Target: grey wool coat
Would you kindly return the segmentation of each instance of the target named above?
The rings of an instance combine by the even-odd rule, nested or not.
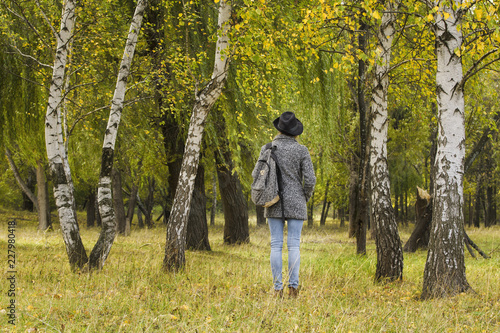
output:
[[[278,160],[282,175],[283,183],[283,200],[285,213],[284,215],[286,219],[290,219],[307,220],[307,202],[311,197],[315,187],[316,179],[310,155],[307,147],[298,143],[294,137],[280,134],[274,138],[272,145],[277,147],[275,153]],[[272,206],[265,209],[265,217],[278,218],[282,218],[281,207],[280,201]],[[262,146],[259,158],[261,159],[266,146]]]

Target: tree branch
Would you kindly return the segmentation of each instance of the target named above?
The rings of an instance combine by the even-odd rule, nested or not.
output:
[[[18,184],[21,189],[28,197],[33,203],[38,213],[39,209],[39,208],[37,199],[33,193],[22,179],[20,175],[19,171],[12,158],[10,150],[6,147],[5,148],[5,154],[6,156],[11,169]]]
[[[462,79],[459,86],[463,89],[467,80],[476,74],[480,71],[484,69],[491,64],[499,60],[500,60],[500,56],[479,67],[479,66],[483,60],[484,60],[489,56],[499,51],[499,47],[495,49],[491,50],[482,56],[471,66]]]
[[[18,54],[26,58],[30,59],[34,61],[41,66],[44,67],[48,68],[53,69],[53,66],[46,64],[45,64],[41,62],[33,56],[22,53],[16,46],[11,44],[10,47],[11,47],[15,50],[16,50]]]

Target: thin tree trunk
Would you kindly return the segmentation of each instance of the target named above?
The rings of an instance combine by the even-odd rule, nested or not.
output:
[[[325,192],[325,194],[323,204],[322,212],[320,220],[320,225],[325,225],[326,221],[327,211],[326,213],[326,208],[328,200],[328,195],[329,181],[327,181]]]
[[[464,250],[463,184],[465,149],[465,131],[464,98],[462,84],[462,66],[461,59],[454,51],[460,49],[463,39],[460,27],[461,19],[462,1],[455,0],[452,7],[444,6],[439,2],[433,3],[440,8],[435,15],[435,24],[437,67],[436,79],[438,110],[438,142],[435,164],[432,229],[429,244],[429,249],[424,272],[422,299],[455,295],[470,289],[465,273]],[[446,17],[441,13],[446,13]]]
[[[472,226],[473,216],[472,193],[469,193],[469,203],[468,208],[469,206],[468,226],[470,227]]]
[[[214,173],[212,184],[212,191],[213,195],[212,202],[211,214],[210,221],[210,225],[213,226],[215,225],[215,221],[217,205],[217,176],[216,172]]]
[[[395,187],[395,198],[394,211],[394,215],[397,223],[399,223],[400,220],[399,215],[399,204],[398,195],[397,184]]]
[[[339,210],[340,220],[340,226],[342,229],[345,225],[345,213],[344,208],[342,208]]]
[[[353,154],[350,161],[350,171],[349,194],[349,203],[348,201],[349,207],[348,211],[349,213],[349,223],[348,238],[354,238],[356,234],[355,216],[357,201],[358,167],[358,163],[356,163],[356,159]]]
[[[224,54],[229,42],[228,30],[231,13],[231,5],[223,0],[219,1],[219,17],[218,21],[219,33],[216,45],[216,52],[214,68],[211,80],[203,90],[196,94],[196,100],[191,117],[181,170],[167,229],[165,256],[163,263],[164,270],[173,271],[181,269],[185,263],[185,254],[187,223],[189,215],[191,199],[198,167],[202,138],[206,119],[211,108],[220,95],[226,80],[229,54]]]
[[[116,214],[115,214],[117,229],[118,234],[125,234],[126,225],[126,221],[125,210],[123,200],[123,193],[122,189],[121,174],[119,170],[113,168],[112,175],[113,206]]]
[[[41,161],[37,161],[37,169],[36,173],[37,183],[37,195],[38,217],[39,223],[38,230],[45,230],[51,227],[50,211],[50,207],[48,193],[48,188],[43,165]]]
[[[125,236],[129,236],[131,231],[131,227],[135,209],[137,200],[138,189],[138,185],[134,182],[132,185],[132,189],[130,195],[128,203],[128,207],[127,216],[125,227],[125,233],[124,231]]]
[[[480,226],[481,208],[482,204],[481,200],[483,195],[482,192],[483,187],[482,182],[483,177],[479,176],[477,181],[476,184],[476,194],[474,210],[474,219],[473,221],[474,227],[479,228]]]
[[[154,177],[148,177],[148,195],[145,201],[146,202],[142,202],[139,196],[137,196],[137,203],[140,210],[144,216],[144,221],[141,219],[140,229],[144,227],[144,225],[149,228],[153,228],[153,212],[152,212],[154,204],[154,194],[156,183]]]
[[[36,169],[32,167],[28,167],[28,174],[26,178],[25,183],[30,192],[30,193],[34,194],[35,193],[36,185]],[[37,207],[37,201],[34,202],[23,190],[22,194],[23,200],[23,210],[25,210],[30,212],[39,211],[35,208]]]
[[[255,206],[256,208],[256,222],[257,226],[262,226],[266,225],[266,219],[264,214],[265,212],[265,208],[262,206]]]
[[[309,204],[308,215],[308,227],[312,227],[313,226],[314,216],[314,198],[315,192],[313,192],[311,199],[308,204]]]
[[[367,117],[367,110],[365,99],[364,90],[366,78],[366,64],[363,59],[358,59],[358,66],[357,101],[359,117],[360,147],[358,173],[356,188],[356,196],[354,218],[354,223],[356,242],[356,248],[357,254],[366,255],[366,233],[369,215],[368,206],[368,187],[367,174],[368,168],[367,159],[368,129],[366,115]],[[358,40],[358,48],[361,52],[365,52],[368,38],[368,25],[361,18]]]
[[[147,0],[139,0],[131,23],[119,71],[114,94],[111,104],[111,108],[107,128],[105,134],[102,151],[101,170],[98,191],[98,205],[102,220],[102,229],[99,238],[92,251],[89,258],[89,269],[101,269],[110,252],[116,233],[116,224],[115,213],[113,207],[112,184],[112,171],[116,139],[120,122],[126,90],[127,79],[130,72],[130,68],[134,54],[138,36],[140,31],[144,12],[147,5]]]
[[[398,7],[388,0],[386,6],[378,32],[378,45],[382,52],[375,68],[375,75],[370,108],[371,116],[370,166],[371,174],[371,213],[374,224],[377,255],[377,264],[375,276],[375,281],[392,281],[402,279],[403,275],[403,252],[391,200],[389,173],[387,161],[387,143],[388,123],[387,100],[389,81],[389,73],[392,43],[395,30],[393,25],[396,19],[394,12]]]
[[[87,217],[87,228],[89,228],[94,227],[96,219],[96,195],[94,191],[92,191],[89,195],[87,199],[86,209]]]
[[[143,215],[141,210],[139,206],[137,207],[137,211],[138,227],[141,229],[145,228],[144,227]]]
[[[10,150],[6,147],[5,148],[5,154],[7,158],[10,167],[18,184],[22,191],[31,201],[36,210],[39,212],[39,209],[38,202],[37,198],[33,192],[22,178],[14,161],[11,154]]]
[[[57,44],[51,83],[49,90],[49,96],[45,121],[45,139],[48,158],[54,189],[54,195],[59,215],[59,220],[63,237],[65,243],[70,265],[73,270],[82,268],[87,263],[88,259],[84,246],[81,240],[76,215],[72,181],[71,180],[71,174],[68,168],[67,157],[63,142],[60,107],[63,100],[63,87],[68,50],[68,44],[73,35],[76,1],[74,0],[65,0],[59,33],[56,33]]]
[[[204,168],[202,164],[200,164],[197,172],[191,205],[187,228],[186,246],[188,249],[212,251],[211,250],[208,237],[208,229],[206,211],[206,199],[204,183],[205,183],[204,176]]]

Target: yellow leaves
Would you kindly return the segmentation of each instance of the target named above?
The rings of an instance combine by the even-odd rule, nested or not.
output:
[[[431,14],[427,15],[426,18],[427,22],[430,22],[434,20],[434,16]]]
[[[443,16],[445,20],[449,20],[448,19],[450,16],[451,15],[447,12],[443,12]]]
[[[475,13],[476,19],[480,21],[482,18],[483,14],[483,10],[479,8],[478,7],[475,11]]]
[[[381,18],[381,17],[378,11],[374,11],[372,14],[372,15],[375,19],[380,20]]]

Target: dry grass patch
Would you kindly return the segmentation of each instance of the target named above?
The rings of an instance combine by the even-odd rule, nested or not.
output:
[[[0,323],[2,331],[91,332],[342,332],[494,332],[500,330],[500,262],[499,258],[500,228],[468,230],[470,237],[486,252],[492,255],[491,260],[473,259],[466,253],[467,277],[475,292],[443,300],[419,301],[426,251],[405,255],[404,281],[387,285],[373,284],[376,257],[373,241],[368,240],[368,254],[362,257],[355,255],[355,242],[347,237],[347,229],[340,229],[329,220],[326,227],[304,228],[302,247],[301,283],[302,289],[299,298],[278,300],[273,297],[269,263],[269,233],[266,227],[251,227],[251,243],[238,246],[223,245],[221,219],[210,231],[211,252],[188,252],[186,269],[179,273],[166,274],[161,271],[166,231],[163,226],[148,230],[133,230],[131,237],[118,237],[103,271],[91,274],[74,274],[70,270],[60,230],[45,233],[36,231],[35,215],[17,215],[19,223],[16,233],[17,283],[16,298],[18,321],[15,329],[3,319]],[[1,234],[0,250],[5,259],[2,274],[2,289],[6,286],[7,259],[6,224],[13,214],[0,214]],[[98,237],[98,230],[82,228],[81,235],[89,252]],[[400,236],[405,242],[411,230],[403,229]],[[9,300],[2,292],[1,303],[4,310]]]

